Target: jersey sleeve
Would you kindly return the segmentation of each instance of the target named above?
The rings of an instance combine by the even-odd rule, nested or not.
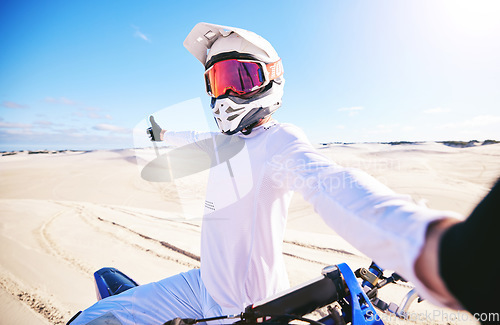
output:
[[[313,148],[301,130],[292,130],[281,136],[282,149],[274,155],[271,163],[275,171],[275,179],[281,181],[292,190],[300,192],[305,199],[312,204],[315,210],[332,229],[358,249],[384,268],[396,271],[409,281],[415,284],[421,295],[438,305],[446,305],[418,280],[414,270],[414,265],[424,244],[427,227],[431,222],[450,216],[460,217],[456,213],[433,210],[415,203],[410,196],[398,194],[371,176],[361,170],[339,166],[322,155]]]
[[[186,131],[168,131],[164,133],[163,138],[167,145],[174,147],[179,147],[187,145],[196,143],[200,144],[204,142],[212,137],[217,135],[216,133],[208,132]]]

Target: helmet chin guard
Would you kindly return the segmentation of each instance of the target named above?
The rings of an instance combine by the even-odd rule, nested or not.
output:
[[[255,33],[238,28],[204,23],[198,23],[185,39],[184,46],[208,69],[216,62],[229,59],[251,58],[267,64],[281,60],[269,42]],[[248,98],[239,97],[226,94],[212,99],[211,106],[214,117],[221,132],[230,135],[243,131],[248,134],[256,123],[267,116],[272,114],[281,106],[284,84],[284,78],[282,76],[273,80],[259,92]]]
[[[276,84],[269,87],[261,93],[253,96],[249,99],[244,99],[239,97],[228,95],[217,98],[212,98],[211,106],[214,117],[218,126],[222,133],[230,135],[234,134],[248,128],[267,116],[273,114],[281,105],[281,99],[283,92],[283,85]]]

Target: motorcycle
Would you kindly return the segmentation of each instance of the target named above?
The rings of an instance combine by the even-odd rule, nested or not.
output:
[[[399,282],[407,282],[395,272],[385,278],[384,271],[376,263],[372,262],[369,268],[360,268],[353,272],[351,268],[345,263],[329,266],[322,269],[321,276],[299,285],[260,302],[247,306],[244,311],[239,314],[200,319],[193,319],[189,318],[168,320],[163,325],[171,325],[194,324],[215,321],[223,321],[234,320],[233,324],[289,324],[294,321],[299,321],[316,325],[340,325],[349,323],[353,325],[377,325],[384,324],[375,308],[384,313],[404,319],[408,317],[409,306],[417,299],[421,301],[414,288],[408,292],[399,305],[385,302],[378,297],[378,290],[387,285]],[[132,278],[115,268],[106,267],[94,272],[97,300],[103,299],[119,294],[138,285]],[[313,312],[326,307],[327,315],[317,321],[306,316]],[[69,325],[80,314],[78,313],[66,324]]]

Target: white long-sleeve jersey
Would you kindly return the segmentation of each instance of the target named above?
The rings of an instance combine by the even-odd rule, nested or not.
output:
[[[359,250],[374,260],[384,268],[395,270],[408,280],[415,284],[422,295],[433,298],[430,291],[416,278],[414,264],[423,245],[428,224],[445,216],[451,216],[449,212],[436,211],[415,204],[409,196],[397,194],[367,174],[359,170],[339,166],[317,152],[311,145],[301,130],[292,125],[270,122],[254,129],[250,135],[234,135],[243,141],[243,149],[222,158],[216,153],[212,159],[220,159],[211,165],[201,237],[201,272],[203,281],[212,298],[228,311],[242,310],[247,306],[289,287],[282,251],[282,245],[289,205],[294,191],[300,192],[327,224]],[[191,132],[167,132],[164,137],[168,144],[180,145],[192,142],[205,143],[206,136]],[[434,297],[433,302],[439,303],[439,297]]]

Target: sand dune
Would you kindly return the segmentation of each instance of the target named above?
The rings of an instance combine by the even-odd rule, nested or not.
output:
[[[196,218],[185,218],[179,206],[179,196],[185,195],[175,187],[164,183],[152,183],[142,180],[136,162],[137,150],[128,150],[29,154],[25,152],[0,157],[0,175],[2,183],[0,190],[0,302],[1,324],[63,324],[76,312],[96,302],[92,273],[103,266],[114,266],[124,271],[141,284],[153,281],[199,266],[200,244],[200,220]],[[410,194],[417,200],[424,200],[429,207],[456,211],[465,215],[470,212],[500,174],[500,144],[455,148],[436,143],[398,145],[376,144],[327,145],[318,150],[340,164],[365,170],[398,192]],[[330,230],[298,194],[292,203],[284,246],[284,253],[292,286],[314,278],[324,266],[346,262],[354,269],[361,266],[367,267],[371,261]],[[203,189],[193,184],[183,202],[196,202],[203,198]],[[408,290],[408,286],[399,284],[385,294],[388,299],[400,299]],[[413,307],[416,313],[442,310],[424,302]],[[435,322],[464,324],[468,322],[448,320]]]

